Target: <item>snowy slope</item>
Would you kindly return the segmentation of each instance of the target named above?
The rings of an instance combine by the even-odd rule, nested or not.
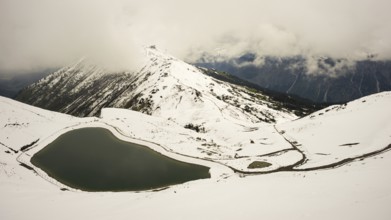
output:
[[[0,145],[9,149],[13,154],[16,151],[20,151],[22,147],[48,136],[52,133],[55,133],[62,130],[66,127],[73,126],[79,123],[92,121],[88,118],[82,119],[67,115],[33,107],[6,98],[0,97],[0,107],[1,141]]]
[[[298,169],[306,169],[324,166],[338,165],[342,163],[366,154],[370,154],[391,148],[391,92],[384,92],[359,99],[344,105],[335,105],[314,113],[298,120],[282,124],[277,126],[280,132],[288,139],[295,144],[300,151],[304,154],[307,160],[305,164],[295,167]]]
[[[273,128],[254,123],[247,127],[220,127],[226,134],[198,133],[163,117],[151,116],[123,109],[103,109],[101,118],[77,118],[36,108],[4,98],[0,98],[1,123],[0,132],[0,219],[24,219],[28,218],[53,219],[87,218],[102,219],[127,219],[131,217],[143,219],[157,218],[162,219],[257,219],[261,218],[274,219],[388,219],[391,215],[388,205],[391,201],[391,178],[388,168],[391,164],[391,153],[387,152],[374,156],[353,161],[346,166],[331,169],[307,172],[299,170],[336,163],[333,158],[358,157],[368,153],[384,149],[390,142],[390,119],[388,114],[391,104],[391,93],[381,93],[349,103],[345,106],[333,106],[304,118],[276,125],[282,136]],[[240,141],[241,135],[249,135],[243,139],[254,138],[254,148],[250,143],[240,151],[235,151],[238,155],[226,161],[213,154],[215,163],[194,159],[195,163],[208,163],[213,173],[211,179],[194,181],[174,186],[160,192],[125,193],[91,193],[76,191],[61,191],[59,183],[19,165],[19,159],[25,164],[30,156],[63,132],[85,126],[99,126],[111,129],[118,137],[131,140],[143,139],[148,146],[175,158],[186,152],[193,157],[207,157],[196,148],[202,145],[204,138],[208,144],[210,137],[217,141]],[[283,140],[288,148],[286,152],[296,151],[300,161],[303,152],[308,162],[296,167],[289,172],[280,172],[264,175],[248,176],[242,178],[220,164],[232,165],[237,161],[237,168],[247,170],[246,165],[256,156],[255,145],[281,149]],[[263,132],[281,137],[281,143],[259,138]],[[289,160],[290,156],[286,155],[281,160],[271,161],[274,167]],[[38,139],[38,141],[24,152],[19,151],[21,147],[29,144]],[[223,149],[223,155],[229,155],[231,146],[216,149]],[[317,157],[320,150],[333,156]],[[346,138],[339,134],[347,129],[353,133],[346,133]],[[285,141],[284,137],[292,142],[294,146]],[[352,146],[340,146],[349,142]],[[242,165],[240,161],[251,159]],[[241,158],[244,154],[250,158]],[[322,143],[325,150],[318,145]],[[346,148],[350,151],[341,150]]]

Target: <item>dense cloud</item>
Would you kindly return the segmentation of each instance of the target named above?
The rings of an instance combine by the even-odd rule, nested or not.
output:
[[[183,1],[179,0],[114,1],[104,0],[66,0],[37,0],[33,1],[11,0],[0,0],[0,71],[25,70],[65,65],[83,56],[87,56],[108,68],[121,69],[136,69],[140,63],[139,57],[143,46],[154,44],[160,48],[188,61],[194,61],[204,54],[219,55],[224,58],[251,52],[261,55],[275,55],[280,56],[303,55],[310,56],[317,55],[358,59],[364,58],[369,54],[375,54],[378,59],[391,59],[391,15],[388,11],[391,6],[391,0],[295,0],[254,0],[230,1],[216,0],[212,1],[200,0]]]
[[[0,70],[26,70],[60,66],[68,64],[83,57],[88,57],[95,62],[103,64],[107,68],[123,69],[133,67],[140,57],[138,48],[134,44],[133,35],[127,23],[122,4],[101,0],[89,0],[85,1],[71,0],[62,1],[56,0],[37,0],[33,1],[13,0],[0,0],[1,4],[0,9]]]

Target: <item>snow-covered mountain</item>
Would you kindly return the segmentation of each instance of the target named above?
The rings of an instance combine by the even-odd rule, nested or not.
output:
[[[382,219],[390,214],[387,208],[381,205],[391,202],[389,195],[391,183],[388,170],[390,165],[391,153],[385,152],[391,148],[391,128],[389,111],[391,107],[391,92],[382,92],[342,105],[331,106],[300,119],[293,117],[281,117],[276,124],[253,122],[246,116],[242,121],[222,110],[219,115],[203,114],[210,120],[203,125],[206,131],[198,132],[187,128],[169,118],[154,116],[124,109],[107,108],[103,109],[99,118],[93,117],[79,118],[34,107],[5,98],[0,98],[0,192],[1,216],[5,218],[22,218],[33,213],[40,213],[47,218],[63,213],[60,218],[81,217],[93,217],[99,219],[108,217],[125,218],[130,214],[140,217],[181,218],[237,218],[245,214],[250,218],[255,218],[260,211],[268,218],[281,218],[310,219],[321,214],[320,220],[341,217],[360,219],[365,219],[369,213]],[[31,164],[30,159],[33,155],[64,132],[81,127],[105,127],[122,139],[133,142],[140,143],[173,158],[209,166],[212,178],[181,184],[160,192],[132,193],[87,193],[72,190],[53,179],[38,168]],[[190,201],[195,202],[203,209],[197,216],[186,216],[191,210]],[[269,167],[250,169],[249,164],[257,161],[269,163]],[[274,173],[274,174],[237,178],[247,173]],[[68,206],[76,208],[74,212],[63,209]],[[173,207],[178,207],[175,212],[166,212]],[[21,206],[27,208],[23,212],[17,211]],[[60,191],[61,188],[67,188],[71,191]],[[158,211],[151,213],[150,208]],[[51,211],[42,211],[50,207]],[[347,166],[336,168],[347,163]],[[369,178],[374,181],[365,181]]]
[[[134,73],[130,72],[108,73],[103,69],[91,64],[85,58],[75,64],[65,67],[23,90],[16,99],[23,102],[47,109],[78,116],[99,116],[101,109],[105,107],[123,108],[135,110],[155,116],[169,118],[182,124],[182,125],[192,123],[201,124],[205,122],[205,111],[209,115],[224,115],[232,120],[251,122],[257,122],[261,121],[272,122],[290,120],[296,117],[293,113],[298,114],[308,111],[305,106],[298,104],[290,104],[246,87],[231,84],[211,77],[210,70],[197,68],[153,48],[146,48],[146,63],[140,71]]]

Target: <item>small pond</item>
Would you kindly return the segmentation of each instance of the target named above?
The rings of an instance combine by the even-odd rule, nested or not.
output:
[[[87,191],[130,191],[147,190],[182,183],[193,180],[206,178],[210,178],[209,167],[182,162],[165,156],[144,146],[120,140],[113,135],[109,130],[102,128],[84,128],[66,132],[34,155],[31,160],[34,165],[45,171],[48,175],[62,183],[71,187]]]

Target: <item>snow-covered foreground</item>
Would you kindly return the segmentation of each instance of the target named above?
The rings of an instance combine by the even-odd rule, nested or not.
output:
[[[224,120],[209,122],[214,129],[202,134],[185,128],[173,121],[162,118],[150,116],[127,110],[115,109],[103,109],[101,118],[77,118],[36,108],[4,98],[0,99],[0,219],[23,219],[28,218],[55,219],[82,219],[86,218],[105,219],[152,219],[258,219],[262,218],[273,219],[366,219],[370,218],[390,219],[391,211],[387,206],[391,201],[391,176],[387,168],[391,166],[391,152],[387,151],[364,158],[360,156],[383,150],[391,143],[391,123],[389,111],[391,107],[391,92],[373,95],[350,103],[346,106],[333,106],[298,120],[276,125],[257,123],[241,126],[229,127]],[[22,162],[32,167],[29,160],[33,154],[60,135],[69,130],[87,126],[98,126],[108,128],[119,138],[131,141],[137,141],[166,155],[182,160],[211,166],[212,179],[193,181],[156,192],[89,193],[75,190],[61,191],[65,186],[46,176],[39,168],[33,167],[39,175],[18,163]],[[350,158],[356,158],[364,160],[354,160],[342,167],[309,171],[293,171],[308,168],[314,169],[343,161]],[[277,170],[290,170],[267,174],[251,176],[236,175],[228,166],[243,172],[269,172]],[[263,161],[271,163],[270,167],[252,170],[246,167],[253,161]],[[205,150],[213,151],[214,157],[205,157]],[[241,143],[241,146],[233,146],[228,143]],[[25,152],[19,151],[24,145]]]
[[[175,219],[343,219],[390,219],[391,211],[388,207],[391,201],[391,178],[388,168],[391,164],[391,151],[381,155],[332,170],[305,172],[285,172],[241,178],[233,177],[220,182],[214,181],[197,181],[177,186],[158,192],[132,193],[102,193],[62,192],[55,186],[41,180],[32,173],[15,171],[24,176],[4,178],[2,173],[0,192],[0,219],[7,219]]]

